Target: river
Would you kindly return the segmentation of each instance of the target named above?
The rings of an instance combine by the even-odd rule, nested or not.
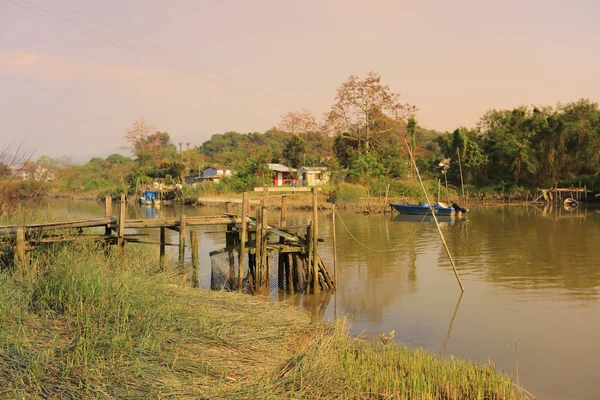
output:
[[[542,399],[598,399],[600,391],[600,247],[600,210],[581,208],[572,212],[515,206],[473,209],[465,219],[442,219],[441,226],[465,287],[462,295],[434,223],[430,218],[342,213],[336,224],[338,290],[334,295],[299,296],[292,300],[318,318],[331,319],[347,315],[351,322],[351,334],[369,337],[394,331],[397,340],[414,347],[420,346],[434,353],[457,355],[480,361],[490,358],[499,369],[516,376],[518,350],[518,376],[520,385]],[[224,227],[201,227],[200,236],[201,285],[207,287],[210,282],[210,259],[208,253],[224,246]],[[215,215],[223,212],[223,208],[164,206],[160,209],[130,204],[128,218],[164,217],[176,215]],[[103,215],[103,204],[83,201],[62,201],[52,204],[58,212],[74,215]],[[323,212],[319,214],[320,236],[326,241],[320,245],[320,252],[328,268],[332,270],[332,214]],[[306,224],[312,216],[307,212],[288,212],[288,222]],[[269,221],[276,223],[278,215],[271,211]],[[171,241],[177,242],[176,235],[173,231]]]

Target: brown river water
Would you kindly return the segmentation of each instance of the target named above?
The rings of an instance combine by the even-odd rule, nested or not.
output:
[[[336,225],[338,289],[336,293],[324,293],[318,296],[297,296],[291,300],[318,318],[329,320],[347,315],[351,320],[351,334],[372,337],[394,330],[397,340],[413,347],[422,347],[434,353],[461,356],[481,361],[489,358],[502,370],[516,377],[515,339],[517,339],[519,383],[540,399],[599,399],[600,392],[600,209],[582,208],[570,212],[560,209],[551,210],[535,207],[474,208],[464,219],[441,219],[441,227],[462,279],[466,291],[462,295],[432,218],[386,215],[367,215],[340,212]],[[200,252],[200,284],[209,287],[211,270],[209,252],[225,246],[225,227],[203,227],[199,230]],[[218,215],[224,209],[175,206],[152,207],[129,205],[128,218],[167,217],[177,215]],[[103,204],[86,201],[63,201],[52,204],[59,213],[103,216]],[[320,236],[326,241],[320,244],[320,253],[331,272],[333,267],[331,213],[319,214]],[[288,212],[288,224],[305,224],[312,218],[309,212]],[[269,221],[276,224],[279,214],[271,211]],[[170,241],[177,242],[177,235],[174,231]],[[286,297],[273,292],[275,299]]]

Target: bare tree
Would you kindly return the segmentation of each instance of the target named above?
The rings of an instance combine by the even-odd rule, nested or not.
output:
[[[330,111],[326,116],[326,121],[330,131],[334,130],[335,134],[350,133],[352,138],[358,141],[359,152],[363,141],[365,153],[369,153],[369,141],[374,135],[391,130],[387,121],[391,120],[396,121],[405,120],[415,115],[416,107],[407,103],[402,105],[399,100],[400,94],[391,92],[389,86],[382,84],[380,76],[375,72],[371,71],[365,78],[361,79],[354,75],[350,76],[337,90],[335,101]]]

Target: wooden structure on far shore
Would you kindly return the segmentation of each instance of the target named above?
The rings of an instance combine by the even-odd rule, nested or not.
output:
[[[118,251],[123,253],[127,242],[160,245],[160,267],[165,265],[166,246],[175,246],[179,248],[178,261],[181,266],[185,266],[185,233],[190,230],[192,286],[197,287],[199,282],[198,234],[194,228],[210,225],[223,225],[227,227],[225,248],[212,253],[228,252],[231,258],[237,252],[239,266],[234,274],[228,275],[229,289],[243,291],[244,287],[248,293],[270,294],[271,268],[269,264],[268,254],[279,253],[277,273],[279,289],[293,293],[299,289],[297,277],[301,273],[311,285],[306,285],[306,291],[316,293],[323,289],[334,289],[335,285],[318,253],[317,189],[313,189],[313,219],[307,228],[305,236],[286,228],[286,196],[282,196],[281,212],[278,227],[270,226],[267,222],[269,192],[265,190],[263,199],[256,208],[256,218],[250,217],[250,203],[247,192],[243,195],[241,216],[231,213],[231,203],[227,203],[227,213],[223,215],[190,217],[185,215],[171,218],[127,220],[126,215],[126,200],[123,194],[120,199],[117,216],[113,215],[111,197],[105,199],[105,217],[56,222],[22,225],[0,226],[0,242],[9,243],[13,248],[14,263],[17,270],[23,272],[29,263],[28,250],[43,244],[89,240],[118,246]],[[125,229],[136,229],[155,228],[160,229],[160,242],[148,240],[143,233],[125,233]],[[178,232],[178,243],[166,243],[166,228]],[[268,242],[269,235],[280,237],[276,242]],[[94,232],[83,233],[85,228],[97,228]]]
[[[548,189],[537,188],[537,196],[532,202],[553,203],[562,203],[566,198],[570,198],[574,199],[578,202],[582,200],[587,201],[587,186],[575,188],[576,187],[565,188],[560,188],[556,187]]]

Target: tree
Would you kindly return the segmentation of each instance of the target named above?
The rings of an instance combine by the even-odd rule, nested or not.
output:
[[[133,147],[132,152],[140,161],[143,166],[147,155],[152,149],[154,147],[159,146],[160,137],[155,136],[158,132],[155,125],[146,123],[143,117],[134,122],[131,128],[127,129],[124,135],[125,140],[129,142]]]
[[[391,92],[389,86],[382,84],[380,76],[372,70],[365,78],[361,79],[354,75],[350,76],[337,90],[335,102],[327,116],[327,124],[335,133],[349,136],[358,142],[359,152],[369,153],[371,138],[380,133],[391,130],[389,121],[401,121],[414,116],[417,107],[409,104],[401,104],[399,100],[400,94]]]
[[[116,153],[108,156],[105,160],[106,161],[112,166],[129,164],[133,161],[130,157],[126,157]]]
[[[300,136],[304,136],[304,141],[306,145],[309,140],[309,134],[313,134],[319,132],[319,125],[311,110],[304,109],[300,111],[289,112],[281,117],[278,127],[280,130]],[[302,163],[306,164],[306,156],[307,146],[303,146],[303,156]]]
[[[306,150],[305,141],[301,137],[297,136],[293,136],[287,140],[285,147],[283,150],[283,156],[288,163],[291,167],[296,168],[300,167],[305,160],[306,154]]]

